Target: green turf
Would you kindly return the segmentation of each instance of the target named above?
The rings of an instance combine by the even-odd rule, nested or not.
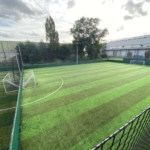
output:
[[[136,115],[149,106],[148,99],[149,99],[150,77],[150,68],[145,66],[141,66],[113,63],[105,62],[107,63],[99,63],[68,66],[54,67],[35,69],[33,69],[37,83],[37,87],[35,88],[23,90],[23,97],[22,104],[27,104],[48,95],[60,87],[62,81],[59,77],[63,79],[63,87],[55,93],[37,102],[22,107],[20,141],[20,149],[26,150],[55,149],[73,149],[71,150],[80,149],[90,149],[130,120]],[[29,70],[25,70],[26,73]]]
[[[107,59],[110,60],[118,60],[123,61],[123,58],[115,57],[111,57]]]
[[[10,140],[12,129],[13,121],[14,117],[15,109],[11,109],[13,110],[1,111],[0,112],[0,150],[8,150],[9,148]],[[4,91],[3,84],[2,85],[2,80],[4,77],[8,72],[4,71],[3,73],[1,70],[0,75],[0,110],[3,109],[9,108],[11,107],[15,107],[17,99],[18,93],[16,92],[10,94],[6,94]]]

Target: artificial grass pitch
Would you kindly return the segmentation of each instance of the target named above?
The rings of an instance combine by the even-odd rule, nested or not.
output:
[[[69,149],[73,150],[78,149],[90,149],[96,145],[123,125],[149,106],[148,102],[150,97],[149,93],[150,83],[150,68],[145,66],[129,65],[116,63],[105,62],[99,63],[77,65],[54,67],[33,69],[37,83],[37,87],[35,88],[23,90],[22,108],[21,117],[20,144],[20,150],[34,150],[49,149],[54,150],[59,149]]]
[[[13,122],[15,113],[15,109],[11,109],[11,110],[0,111],[0,150],[8,150],[9,148],[10,141],[12,129]],[[16,92],[8,94],[5,93],[3,85],[1,81],[2,81],[2,80],[8,72],[6,71],[1,71],[0,74],[0,110],[5,109],[12,107],[15,107],[16,105],[17,100],[18,92]]]

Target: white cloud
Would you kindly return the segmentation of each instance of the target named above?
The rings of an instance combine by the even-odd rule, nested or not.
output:
[[[75,0],[68,0],[67,5],[68,10],[69,9],[75,6]]]
[[[20,31],[21,34],[32,36],[39,36],[39,34],[37,34],[37,32],[33,30],[34,31],[27,32],[29,31]]]
[[[11,38],[12,37],[10,33],[8,32],[0,31],[0,37],[7,38]]]
[[[23,40],[40,41],[42,38],[45,42],[45,20],[48,15],[51,15],[55,23],[56,29],[59,33],[60,42],[65,42],[67,43],[72,41],[72,35],[69,34],[70,28],[72,28],[74,23],[82,17],[96,17],[102,20],[100,23],[99,28],[108,28],[110,34],[104,39],[109,39],[109,38],[113,39],[120,38],[129,37],[137,35],[140,35],[144,33],[150,33],[150,28],[149,30],[150,23],[147,21],[150,19],[149,12],[150,0],[129,0],[131,1],[125,0],[122,1],[104,0],[105,1],[97,0],[40,0],[4,0],[0,2],[0,36],[2,40],[19,40]]]
[[[0,1],[0,17],[3,18],[8,18],[12,20],[19,21],[23,20],[27,18],[31,18],[36,16],[43,15],[45,11],[45,10],[38,2],[40,1],[35,0],[29,1],[31,0],[12,0],[14,1],[10,0],[2,0],[4,1]]]

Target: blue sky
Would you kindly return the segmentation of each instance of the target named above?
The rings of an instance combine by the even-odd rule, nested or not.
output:
[[[82,17],[96,17],[102,20],[100,23],[99,28],[103,29],[104,28],[108,28],[110,34],[104,38],[107,40],[113,40],[117,39],[143,35],[150,34],[150,0],[0,0],[0,40],[5,41],[27,41],[25,40],[35,41],[39,42],[41,40],[45,41],[45,28],[44,26],[46,17],[50,16],[54,19],[57,30],[59,34],[59,38],[61,43],[68,43],[72,41],[72,36],[69,31],[73,26],[74,22]]]

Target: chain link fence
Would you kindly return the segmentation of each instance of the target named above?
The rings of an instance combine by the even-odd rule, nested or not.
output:
[[[134,118],[122,127],[107,138],[99,144],[92,149],[93,150],[138,150],[136,149],[144,150],[148,150],[150,147],[150,132],[149,134],[150,128],[150,107],[149,107]]]

